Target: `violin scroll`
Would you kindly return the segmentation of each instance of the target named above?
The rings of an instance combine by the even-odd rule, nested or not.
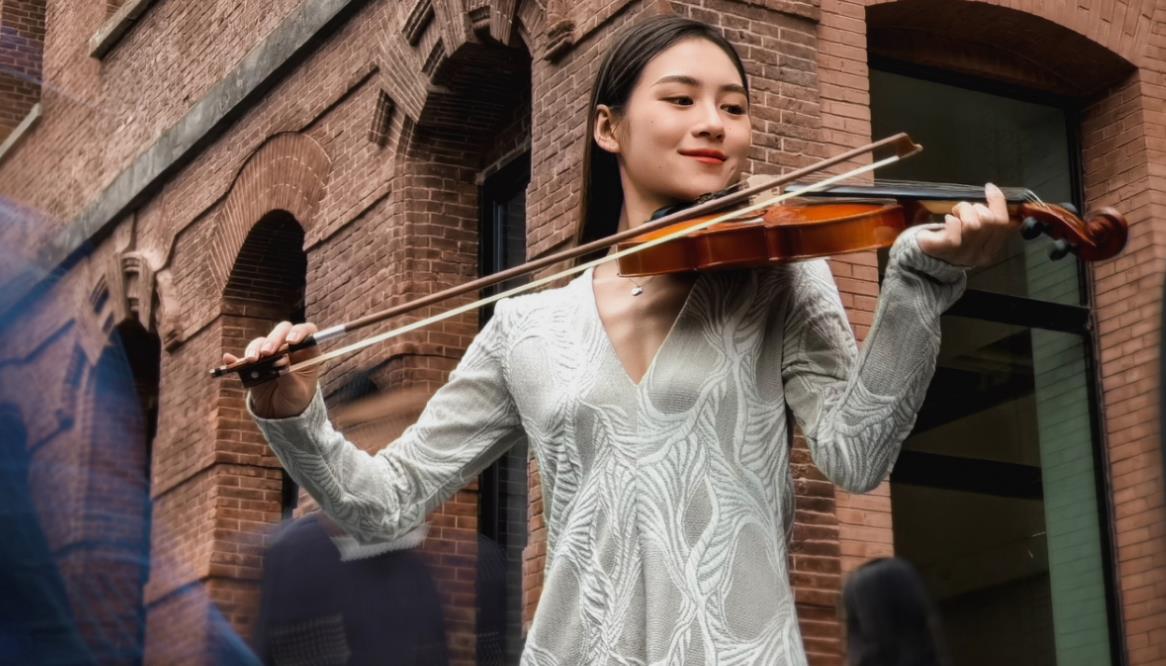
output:
[[[1112,258],[1122,251],[1128,239],[1128,224],[1120,213],[1111,207],[1104,207],[1092,212],[1085,221],[1065,206],[1026,203],[1019,207],[1018,215],[1023,221],[1019,232],[1027,240],[1031,240],[1043,234],[1054,240],[1049,252],[1050,259],[1058,260],[1072,253],[1087,261],[1097,261]]]

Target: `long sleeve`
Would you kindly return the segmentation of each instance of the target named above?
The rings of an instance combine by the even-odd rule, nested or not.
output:
[[[901,235],[892,248],[873,325],[859,354],[835,284],[825,261],[804,262],[794,269],[783,333],[782,376],[786,399],[807,440],[814,462],[831,481],[850,492],[869,492],[885,478],[898,455],[902,442],[910,433],[934,372],[940,344],[940,316],[962,293],[966,284],[965,270],[924,254],[915,238],[919,228],[912,228]]]
[[[423,523],[429,513],[469,482],[522,436],[517,411],[505,378],[502,360],[504,307],[499,307],[494,317],[475,338],[447,383],[432,397],[415,425],[373,456],[360,449],[332,427],[319,388],[310,405],[298,416],[281,419],[264,419],[251,414],[285,468],[335,522],[362,543],[397,539]]]

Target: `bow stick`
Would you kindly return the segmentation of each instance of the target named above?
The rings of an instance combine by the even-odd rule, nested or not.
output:
[[[540,258],[509,269],[338,325],[323,329],[301,342],[284,347],[272,356],[256,361],[243,360],[211,369],[211,377],[221,377],[236,371],[245,386],[249,387],[275,379],[289,372],[311,367],[495,302],[585,271],[593,266],[657,246],[739,216],[764,209],[805,193],[825,189],[839,182],[897,162],[920,152],[923,147],[914,143],[906,133],[900,133],[749,187],[685,209],[588,243]],[[891,156],[809,185],[750,204],[622,250],[599,257],[461,306],[367,338],[292,365],[276,367],[275,362],[291,352],[306,349],[353,331],[443,300],[481,289],[537,270],[546,266],[587,255],[625,241],[703,214],[719,211],[759,193],[804,177],[834,165],[885,148],[896,151]]]

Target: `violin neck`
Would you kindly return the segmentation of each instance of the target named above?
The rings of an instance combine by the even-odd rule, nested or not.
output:
[[[805,197],[879,198],[916,200],[930,208],[934,205],[945,204],[948,210],[958,201],[985,201],[984,186],[938,184],[902,181],[876,181],[873,186],[851,185],[841,185],[832,187],[827,190],[805,193]],[[1021,188],[1001,188],[1008,203],[1018,204],[1036,201],[1031,190]],[[797,183],[788,186],[787,190],[794,190],[807,184]]]

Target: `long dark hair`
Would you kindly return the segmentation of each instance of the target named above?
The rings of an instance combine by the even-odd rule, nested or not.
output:
[[[620,32],[602,60],[593,86],[588,109],[589,114],[583,160],[583,193],[576,238],[579,244],[605,237],[616,231],[623,202],[623,194],[616,157],[598,146],[593,139],[597,105],[604,104],[617,113],[625,106],[646,65],[658,54],[684,39],[705,39],[721,48],[734,63],[748,93],[748,80],[743,63],[732,44],[716,29],[701,22],[674,16],[657,16],[633,24]]]
[[[898,558],[875,559],[864,564],[852,573],[843,588],[842,597],[846,621],[848,664],[852,666],[946,666],[949,662],[943,640],[939,615],[921,577],[910,563]]]

